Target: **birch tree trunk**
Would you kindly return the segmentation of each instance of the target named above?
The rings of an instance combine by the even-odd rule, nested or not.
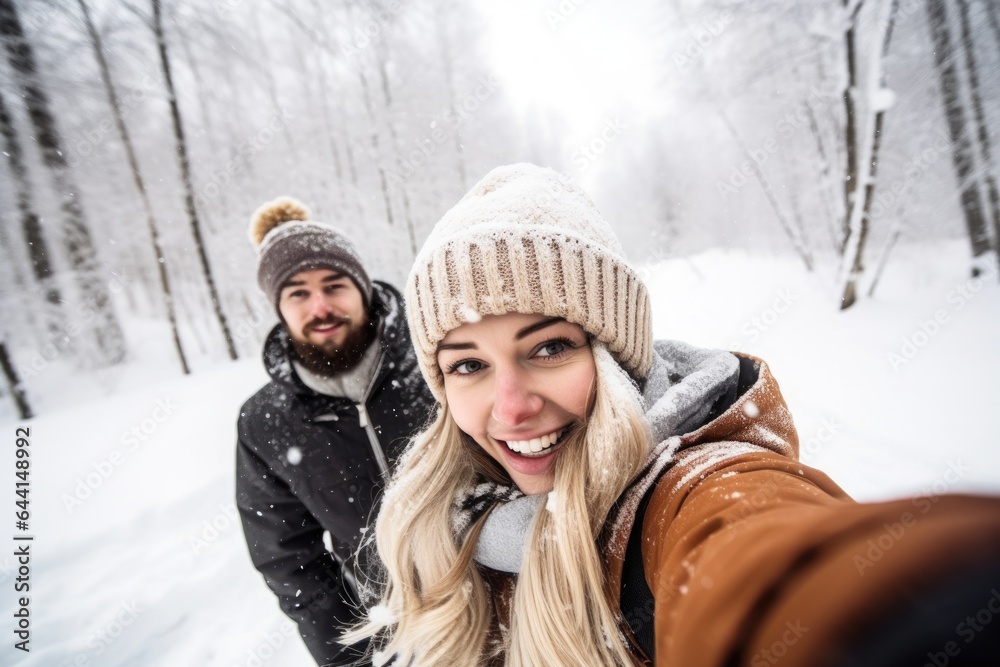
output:
[[[848,26],[845,32],[845,56],[846,70],[845,87],[843,94],[845,117],[845,142],[846,162],[844,178],[844,216],[841,231],[840,253],[844,254],[850,232],[850,214],[856,194],[859,169],[857,150],[858,143],[857,128],[857,71],[856,64],[858,17],[862,7],[864,0],[843,0],[844,8],[848,15]]]
[[[454,80],[452,51],[448,32],[447,13],[439,3],[435,8],[435,18],[438,29],[441,54],[447,90],[449,108],[454,118],[457,107]],[[464,193],[468,191],[461,123],[455,123],[453,131],[457,165],[457,169],[459,176],[460,192]]]
[[[952,149],[952,160],[956,173],[960,194],[960,201],[973,255],[972,276],[979,276],[980,270],[977,262],[981,256],[989,252],[991,248],[990,240],[974,170],[974,156],[964,109],[961,100],[958,75],[955,66],[955,58],[944,0],[927,0],[926,4],[934,47],[935,67],[939,75],[942,98]]]
[[[1000,47],[1000,17],[998,17],[998,13],[1000,13],[995,5],[995,0],[984,0],[983,4],[987,15],[988,22],[994,35],[998,47]]]
[[[844,273],[840,310],[847,309],[856,302],[859,281],[864,269],[863,259],[870,226],[870,214],[876,182],[877,168],[885,115],[890,102],[884,98],[891,94],[886,87],[886,75],[885,60],[889,50],[895,17],[899,0],[887,0],[888,6],[878,24],[878,34],[880,38],[880,49],[873,51],[873,65],[870,69],[871,76],[878,75],[877,85],[869,96],[869,115],[873,117],[861,164],[868,166],[864,181],[857,184],[863,188],[860,201],[856,189],[850,214],[849,234],[844,253],[845,267],[850,266]]]
[[[62,241],[82,299],[81,309],[83,324],[80,329],[88,331],[96,346],[92,358],[84,359],[87,364],[108,365],[119,363],[125,359],[127,351],[126,342],[108,290],[101,280],[100,267],[87,219],[77,195],[79,190],[72,178],[48,96],[42,86],[31,43],[25,36],[13,0],[0,0],[0,32],[11,64],[16,73],[20,90],[35,132],[36,139],[44,164],[52,178],[53,186],[60,200]]]
[[[201,226],[195,205],[194,188],[192,182],[187,147],[176,94],[173,83],[165,35],[162,27],[161,6],[160,0],[152,0],[154,21],[153,26],[168,98],[176,144],[176,155],[178,159],[185,193],[185,205],[204,277],[206,281],[215,315],[225,340],[230,359],[234,360],[238,358],[233,339],[224,313],[203,240]]]
[[[372,102],[368,81],[359,63],[358,72],[359,79],[362,89],[362,95],[370,126],[370,140],[373,153],[373,157],[379,177],[380,189],[382,194],[387,222],[390,226],[394,225],[394,221],[389,186],[386,171],[382,163],[382,159],[377,119]]]
[[[7,290],[0,290],[0,309],[5,309],[4,313],[16,312],[18,319],[23,321],[26,335],[32,340],[48,339],[51,335],[50,330],[46,328],[46,324],[37,314],[45,308],[38,308],[35,301],[38,297],[37,284],[28,277],[28,272],[24,270],[21,260],[26,259],[30,264],[30,256],[26,254],[22,259],[21,253],[15,250],[16,242],[11,238],[8,220],[0,216],[0,269],[6,268],[7,274],[0,274],[0,280]],[[10,305],[4,304],[3,292],[11,293]]]
[[[397,171],[401,176],[404,172],[400,147],[392,111],[393,107],[393,100],[387,73],[386,56],[383,46],[379,44],[377,48],[377,62],[385,105],[384,110],[394,152]],[[411,254],[411,258],[415,260],[418,250],[409,197],[405,181],[401,178],[398,185],[404,206],[404,219],[407,229]]]
[[[59,316],[61,297],[53,272],[48,244],[43,234],[39,218],[33,207],[33,187],[28,176],[19,139],[13,123],[13,118],[7,106],[2,90],[0,90],[0,132],[4,140],[3,151],[7,158],[15,183],[18,210],[23,237],[26,243],[32,271],[44,294],[47,305],[44,309],[43,321],[48,335],[54,339],[64,335]]]
[[[159,230],[131,138],[124,120],[121,107],[112,79],[111,71],[105,56],[101,37],[96,28],[85,0],[78,0],[92,48],[100,70],[105,90],[119,136],[123,144],[135,186],[143,205],[158,270],[159,278],[175,349],[184,375],[191,373],[183,351],[179,335],[173,295],[167,271],[164,254],[160,243]]]
[[[975,124],[982,162],[978,171],[984,181],[983,186],[988,197],[988,205],[993,234],[993,250],[1000,269],[1000,196],[993,170],[992,146],[983,105],[979,75],[979,69],[976,58],[975,49],[969,18],[968,0],[956,0],[960,20],[961,34],[969,85],[969,93],[972,109],[972,118]]]
[[[27,398],[26,391],[9,356],[5,340],[0,336],[0,367],[2,367],[6,382],[16,406],[21,419],[29,419],[34,416]]]

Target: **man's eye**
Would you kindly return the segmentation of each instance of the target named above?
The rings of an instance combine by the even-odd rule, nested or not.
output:
[[[469,375],[477,372],[485,367],[484,364],[480,361],[472,359],[473,360],[465,360],[457,362],[449,366],[447,370],[449,374]]]
[[[304,290],[296,290],[289,294],[289,298],[302,298],[307,296],[309,294]]]

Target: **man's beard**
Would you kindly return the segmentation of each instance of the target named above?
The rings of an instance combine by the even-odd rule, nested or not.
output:
[[[375,338],[377,329],[375,319],[368,317],[361,323],[353,323],[350,319],[336,316],[332,316],[324,320],[314,320],[304,327],[303,333],[307,333],[309,328],[327,324],[342,323],[349,328],[343,343],[338,344],[331,340],[319,346],[290,335],[295,358],[310,372],[325,377],[331,377],[355,368]]]

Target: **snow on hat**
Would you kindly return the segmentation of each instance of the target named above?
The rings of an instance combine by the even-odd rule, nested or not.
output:
[[[552,170],[526,163],[494,168],[436,224],[417,257],[408,278],[405,297],[410,331],[423,375],[439,401],[443,398],[443,379],[435,359],[437,346],[450,330],[489,314],[524,313],[563,317],[603,342],[620,366],[637,379],[645,378],[652,364],[651,315],[646,287],[627,263],[619,240],[586,194],[565,177]]]
[[[289,197],[280,197],[262,205],[252,216],[249,230],[250,240],[258,251],[258,285],[271,300],[277,310],[281,288],[296,274],[305,270],[324,269],[342,272],[353,281],[361,292],[367,306],[371,302],[372,285],[352,241],[330,225],[309,220],[309,211],[301,202]]]

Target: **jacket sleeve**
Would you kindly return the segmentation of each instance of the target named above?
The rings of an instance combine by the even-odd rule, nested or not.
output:
[[[996,650],[980,633],[975,644],[964,645],[961,624],[991,603],[990,583],[1000,589],[1000,499],[936,495],[875,504],[856,504],[823,473],[774,453],[746,453],[730,457],[711,455],[711,444],[694,449],[657,483],[642,525],[644,569],[654,600],[656,665],[700,665],[799,666],[887,664],[885,655],[913,657],[913,664],[923,664],[932,653],[943,656]],[[703,466],[689,465],[700,456]],[[996,611],[1000,612],[1000,596],[997,592]]]
[[[336,665],[355,664],[366,646],[358,645],[346,647],[336,642],[339,634],[356,620],[352,607],[342,584],[340,566],[323,545],[321,526],[309,511],[282,480],[273,475],[264,461],[240,440],[237,449],[237,504],[252,562],[275,594],[283,611],[298,624],[299,631],[308,649],[319,665]]]

